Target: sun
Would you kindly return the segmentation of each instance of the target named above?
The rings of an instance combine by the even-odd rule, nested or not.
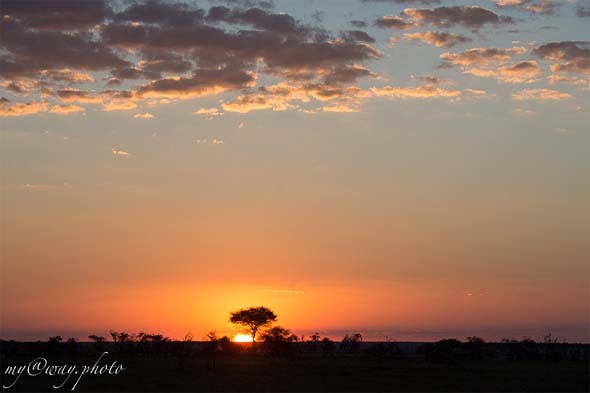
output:
[[[244,334],[236,334],[233,341],[239,343],[248,343],[253,342],[252,338],[250,335]]]

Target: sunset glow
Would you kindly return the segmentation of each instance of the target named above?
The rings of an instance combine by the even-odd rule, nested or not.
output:
[[[249,343],[253,342],[252,338],[250,335],[244,334],[236,334],[234,337],[233,341],[239,343]]]

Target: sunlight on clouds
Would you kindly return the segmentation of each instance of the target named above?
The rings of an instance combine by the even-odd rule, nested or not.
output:
[[[570,94],[550,89],[527,89],[516,92],[512,94],[512,99],[521,101],[525,100],[549,100],[556,101],[569,99],[574,98]]]
[[[128,101],[112,101],[103,105],[103,111],[123,111],[132,110],[138,107],[134,102]]]
[[[139,113],[134,115],[133,117],[137,119],[153,119],[154,117],[154,115],[148,112],[144,112],[146,113]]]
[[[130,154],[129,152],[122,150],[114,149],[114,148],[111,150],[113,155],[120,156],[129,156]]]
[[[0,100],[0,117],[14,117],[31,115],[47,111],[48,104],[44,101],[37,102],[33,101],[25,103],[11,103],[10,100],[6,99],[2,97]]]
[[[75,113],[85,112],[85,108],[75,105],[55,105],[50,109],[49,113],[60,115],[69,115]]]

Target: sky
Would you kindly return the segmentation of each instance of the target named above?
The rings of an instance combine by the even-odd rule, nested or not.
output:
[[[590,133],[590,0],[382,0],[268,1],[260,0],[144,1],[2,1],[0,60],[1,252],[0,334],[3,338],[40,339],[57,334],[81,338],[114,330],[158,332],[181,339],[189,330],[197,340],[211,330],[232,336],[240,330],[228,322],[230,311],[263,304],[276,312],[279,324],[302,336],[316,331],[334,338],[359,331],[372,339],[425,340],[476,335],[489,339],[553,336],[573,342],[590,342]]]

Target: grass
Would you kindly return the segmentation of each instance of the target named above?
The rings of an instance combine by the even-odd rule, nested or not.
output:
[[[75,391],[295,391],[438,391],[442,392],[471,391],[502,392],[533,391],[585,392],[590,390],[588,363],[581,361],[515,361],[499,360],[465,361],[452,365],[430,363],[418,356],[399,359],[381,360],[361,354],[338,354],[328,357],[312,354],[303,354],[296,357],[281,358],[243,353],[216,357],[214,363],[211,357],[195,355],[190,358],[182,369],[177,368],[174,356],[148,356],[116,354],[108,354],[110,361],[116,360],[128,369],[118,376],[84,376]],[[56,391],[50,386],[59,380],[54,377],[31,377],[24,375],[11,391]],[[93,355],[62,357],[62,362],[88,364],[97,358]],[[33,358],[17,356],[2,361],[2,373],[6,364],[25,363]],[[69,390],[72,384],[68,384],[64,390]]]

